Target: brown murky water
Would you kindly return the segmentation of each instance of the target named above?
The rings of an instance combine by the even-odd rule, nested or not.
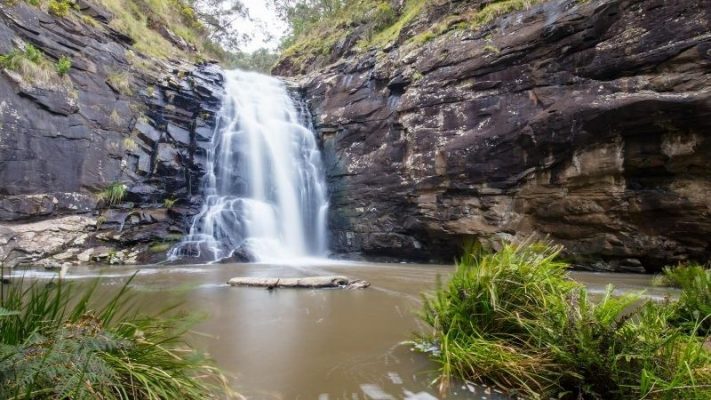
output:
[[[136,290],[136,300],[147,311],[156,310],[175,301],[184,301],[186,309],[207,314],[208,318],[195,329],[200,332],[192,341],[208,351],[220,366],[234,376],[234,387],[250,399],[329,399],[405,399],[428,400],[439,398],[431,384],[435,367],[424,355],[414,352],[400,343],[411,338],[413,332],[424,328],[413,314],[420,306],[420,293],[434,288],[437,275],[446,278],[454,269],[450,266],[356,263],[322,261],[308,266],[287,266],[248,264],[229,264],[171,267],[142,267],[133,284]],[[232,288],[224,283],[234,276],[290,277],[339,274],[372,282],[373,287],[363,290],[331,290]],[[603,292],[606,285],[612,281],[619,290],[645,290],[649,296],[664,297],[665,289],[650,288],[651,277],[642,275],[573,273],[574,278],[586,283],[593,292]],[[487,388],[456,386],[447,399],[499,399],[505,398]],[[113,267],[103,272],[105,285],[119,286],[136,268]],[[78,268],[68,274],[69,279],[90,278],[100,273],[95,269]],[[29,271],[27,276],[42,279],[53,277],[51,273]]]

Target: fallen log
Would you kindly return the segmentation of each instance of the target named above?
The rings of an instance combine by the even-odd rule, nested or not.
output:
[[[277,288],[345,288],[349,289],[358,288],[366,288],[370,286],[369,282],[361,280],[352,280],[346,277],[340,276],[316,276],[314,277],[288,278],[239,277],[233,278],[226,282],[231,286],[263,287],[270,290]]]

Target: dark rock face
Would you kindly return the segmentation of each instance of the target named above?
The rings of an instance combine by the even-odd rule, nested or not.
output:
[[[0,261],[10,265],[41,263],[134,262],[164,259],[166,242],[180,238],[200,203],[200,180],[204,173],[206,143],[210,140],[221,101],[222,74],[217,66],[208,64],[198,66],[181,62],[163,62],[135,54],[130,49],[130,39],[109,28],[110,14],[88,2],[79,2],[81,12],[97,21],[94,25],[51,16],[23,2],[0,5],[0,53],[6,53],[26,43],[33,43],[52,63],[63,55],[71,57],[72,69],[62,82],[29,82],[17,72],[0,71]],[[96,195],[113,183],[124,183],[127,194],[120,203],[110,207]]]
[[[503,17],[474,33],[452,32],[423,45],[401,44],[384,53],[346,57],[301,79],[322,141],[331,195],[332,248],[338,253],[359,253],[369,257],[451,261],[459,252],[462,239],[471,237],[490,243],[500,239],[540,234],[566,246],[568,254],[578,267],[619,271],[650,271],[685,259],[708,260],[711,255],[711,9],[708,2],[648,0],[595,0],[586,2],[550,1]],[[290,74],[288,58],[277,69],[277,73]]]

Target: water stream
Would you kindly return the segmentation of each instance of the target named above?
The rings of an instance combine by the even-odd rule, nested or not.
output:
[[[194,219],[189,235],[168,254],[171,259],[187,256],[199,257],[207,261],[217,261],[231,257],[238,251],[240,257],[262,262],[280,261],[325,255],[327,251],[326,218],[328,203],[321,156],[311,127],[310,116],[306,107],[292,98],[285,84],[276,78],[251,72],[235,70],[225,72],[225,95],[218,125],[209,149],[202,210]]]
[[[181,301],[185,311],[203,314],[206,318],[196,329],[190,342],[210,353],[220,367],[230,374],[234,388],[253,400],[276,400],[317,399],[322,400],[385,399],[430,400],[443,398],[432,383],[437,366],[402,342],[412,338],[414,333],[428,329],[417,319],[416,312],[421,307],[420,293],[434,289],[437,275],[445,279],[454,271],[453,266],[340,262],[324,261],[319,264],[300,267],[269,264],[237,264],[136,267],[111,267],[103,271],[88,267],[72,268],[66,278],[80,284],[89,284],[93,276],[103,275],[100,291],[107,297],[139,268],[139,272],[132,283],[132,298],[143,313],[149,313]],[[368,279],[374,286],[364,290],[296,290],[282,289],[271,291],[259,288],[231,288],[224,283],[234,276],[299,276],[344,274],[355,279]],[[592,293],[604,293],[607,284],[613,281],[620,292],[645,290],[647,296],[660,299],[672,292],[669,288],[651,287],[651,276],[645,275],[571,272],[572,277],[586,284]],[[453,386],[446,399],[496,400],[506,398],[491,388],[459,384]],[[15,270],[13,274],[31,280],[55,279],[56,273],[42,270],[26,271]]]

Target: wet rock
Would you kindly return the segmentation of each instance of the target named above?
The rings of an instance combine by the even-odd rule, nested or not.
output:
[[[112,14],[96,4],[79,0],[77,7],[100,24],[97,28],[78,19],[57,18],[40,9],[21,2],[0,5],[0,52],[6,53],[24,43],[33,43],[51,62],[64,54],[72,59],[72,68],[66,77],[45,82],[31,82],[13,71],[0,73],[0,261],[7,260],[6,265],[38,264],[44,260],[75,264],[93,262],[136,262],[135,248],[144,251],[152,241],[181,234],[188,229],[191,218],[199,209],[199,204],[185,208],[180,214],[160,210],[166,198],[190,205],[193,197],[199,197],[204,169],[204,150],[194,145],[198,124],[202,135],[214,128],[222,97],[222,74],[218,65],[194,65],[179,61],[161,61],[139,54],[131,48],[132,40],[108,26]],[[109,207],[106,201],[98,202],[99,193],[114,183],[126,184],[127,192],[122,201]],[[114,249],[112,258],[95,250],[103,247]]]
[[[347,288],[360,289],[369,287],[370,283],[360,280],[352,280],[346,277],[340,276],[319,276],[315,277],[287,278],[268,278],[246,277],[238,277],[230,279],[227,283],[231,286],[264,287],[268,289],[283,288],[308,288],[312,289],[327,288]]]
[[[424,45],[409,44],[405,35],[384,52],[350,53],[343,46],[329,59],[321,57],[300,65],[287,57],[274,71],[287,75],[309,74],[298,76],[312,111],[322,147],[331,199],[331,243],[337,253],[416,260],[449,262],[461,252],[461,243],[470,237],[488,245],[505,235],[512,238],[537,234],[565,245],[574,264],[582,268],[617,271],[655,271],[664,265],[694,259],[704,262],[711,257],[711,205],[707,197],[711,190],[711,67],[708,7],[698,2],[683,2],[602,0],[593,2],[550,1],[501,17],[476,32],[450,32]],[[433,13],[404,31],[415,33],[427,30],[439,17]],[[452,2],[450,13],[480,6],[478,2]],[[674,31],[667,29],[673,19]]]

